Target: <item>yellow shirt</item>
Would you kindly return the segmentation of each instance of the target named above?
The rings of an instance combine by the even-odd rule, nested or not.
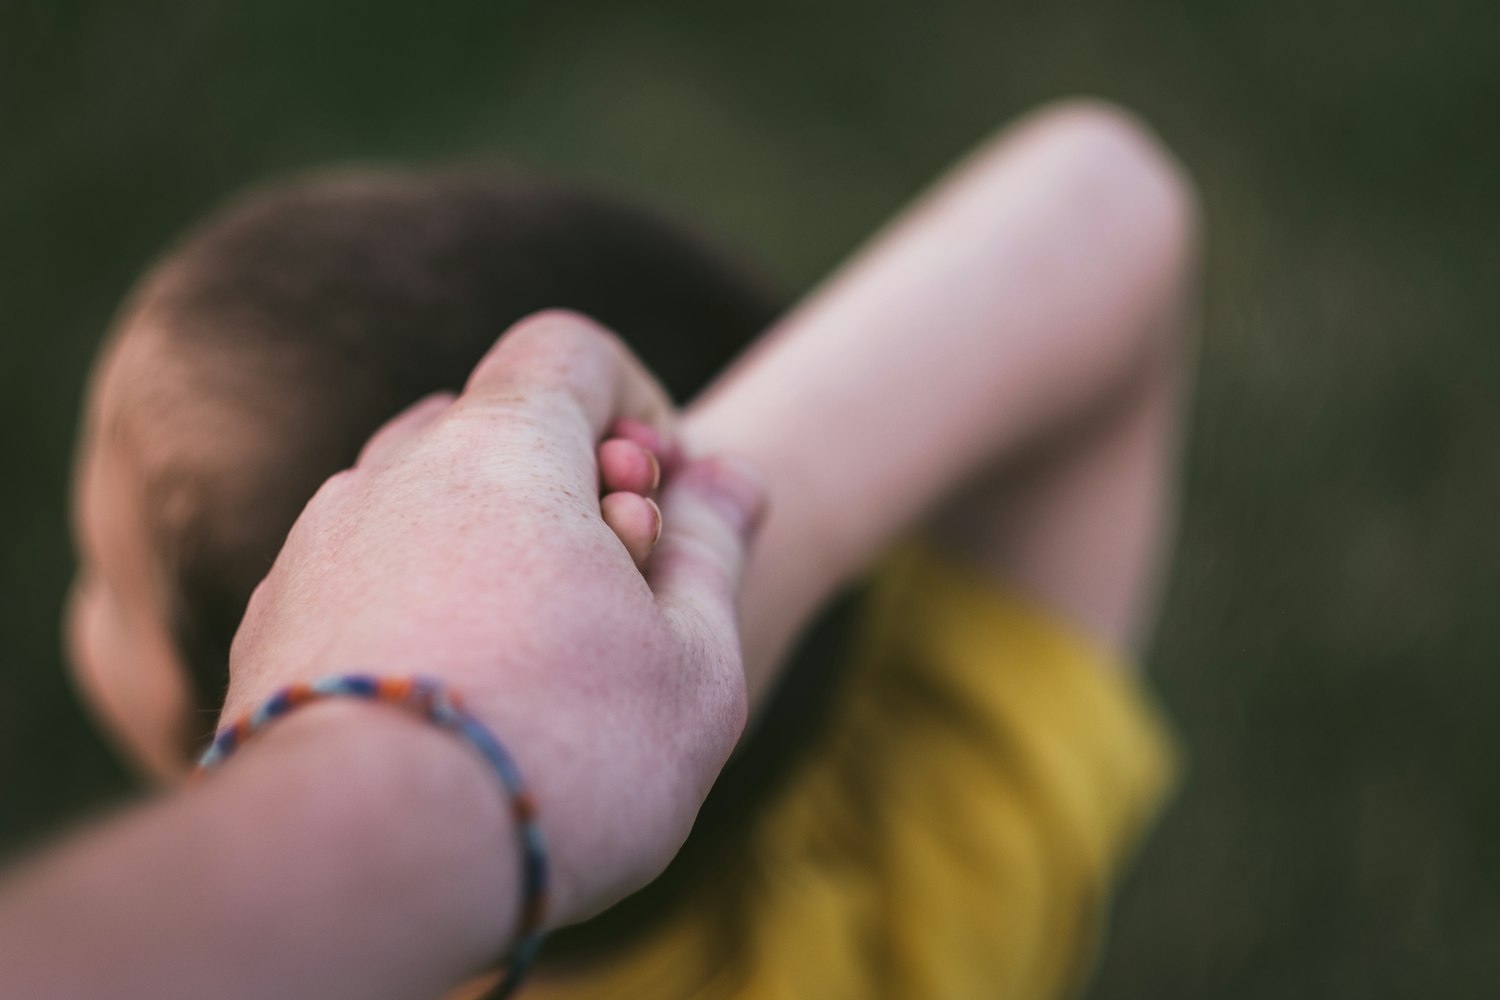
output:
[[[548,999],[649,998],[660,1000],[834,1000],[1058,997],[1075,992],[1091,965],[1110,882],[1162,800],[1172,768],[1166,730],[1132,678],[1105,650],[1039,605],[931,552],[911,548],[893,559],[878,573],[840,701],[821,740],[757,818],[742,861],[702,888],[642,945],[574,979],[534,982],[523,995]]]

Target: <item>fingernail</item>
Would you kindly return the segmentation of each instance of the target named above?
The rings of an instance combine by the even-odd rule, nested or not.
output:
[[[660,486],[662,475],[662,466],[656,455],[651,451],[647,449],[646,453],[651,467],[652,473],[649,489],[654,491]]]
[[[663,530],[663,516],[660,508],[655,501],[650,498],[644,498],[653,510],[655,517],[655,530],[651,544],[653,549],[659,541]]]

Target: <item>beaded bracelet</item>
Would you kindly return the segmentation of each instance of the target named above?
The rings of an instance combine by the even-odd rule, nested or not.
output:
[[[533,802],[512,760],[496,737],[478,719],[464,709],[457,695],[446,690],[438,681],[425,678],[390,678],[354,674],[325,677],[308,684],[295,684],[278,691],[256,709],[219,732],[198,763],[196,776],[216,769],[240,746],[270,723],[306,703],[338,697],[349,697],[398,705],[463,738],[479,752],[497,775],[507,793],[521,844],[522,908],[513,944],[505,957],[505,973],[489,997],[495,1000],[511,995],[535,960],[544,936],[541,929],[546,900],[547,860]]]

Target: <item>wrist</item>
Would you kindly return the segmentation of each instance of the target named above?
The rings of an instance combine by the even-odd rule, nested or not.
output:
[[[379,907],[379,933],[411,943],[413,955],[440,975],[465,975],[498,959],[514,933],[520,908],[517,834],[505,792],[481,757],[460,738],[388,705],[343,701],[308,704],[265,730],[221,776],[227,782],[238,769],[247,781],[274,780],[281,786],[291,821],[306,837],[305,852],[331,863],[339,891]]]
[[[514,835],[503,792],[461,741],[381,705],[313,704],[269,729],[218,772],[183,794],[168,796],[95,830],[12,876],[0,898],[0,959],[5,995],[36,997],[119,996],[252,998],[274,996],[439,996],[498,958],[514,928],[519,895]]]

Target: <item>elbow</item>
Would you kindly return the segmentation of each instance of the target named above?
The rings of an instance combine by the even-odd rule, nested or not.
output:
[[[1036,158],[1036,168],[1050,175],[1058,193],[1088,218],[1090,232],[1121,249],[1117,265],[1130,270],[1143,307],[1153,319],[1142,327],[1142,359],[1156,359],[1174,369],[1191,336],[1196,305],[1202,221],[1199,192],[1189,172],[1154,130],[1132,112],[1102,100],[1081,98],[1060,101],[1038,110],[1016,126],[1020,145]]]
[[[1147,260],[1154,261],[1180,289],[1180,276],[1195,269],[1201,226],[1201,205],[1198,189],[1186,167],[1143,119],[1123,107],[1095,98],[1068,98],[1045,105],[1006,130],[1000,144],[1011,145],[1037,160],[1037,167],[1065,186],[1076,201],[1128,230]]]

